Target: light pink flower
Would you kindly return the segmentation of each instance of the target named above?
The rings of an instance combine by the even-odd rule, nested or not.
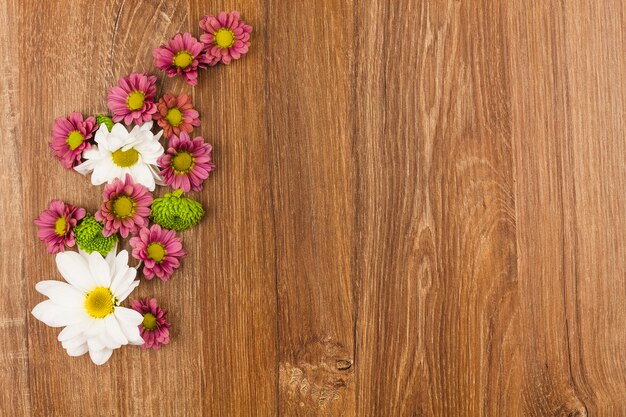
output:
[[[232,11],[231,13],[221,12],[216,16],[207,15],[203,17],[199,23],[200,27],[205,33],[200,36],[200,41],[204,43],[208,54],[225,64],[229,64],[232,59],[238,59],[247,53],[250,45],[250,34],[253,28],[240,19],[240,14],[236,11]]]
[[[104,224],[103,233],[104,236],[109,236],[119,231],[122,237],[127,237],[130,233],[136,234],[139,229],[148,225],[148,217],[150,213],[150,208],[153,198],[144,185],[138,183],[134,183],[130,175],[126,174],[124,182],[117,178],[110,184],[106,185],[103,192],[104,201],[99,209],[94,216],[96,219]]]
[[[39,239],[46,243],[48,247],[48,253],[55,253],[64,251],[64,246],[73,247],[75,243],[73,229],[77,225],[78,221],[85,217],[86,213],[83,208],[76,207],[59,200],[52,200],[49,205],[49,209],[42,212],[39,217],[33,221],[39,227],[38,234]]]
[[[123,121],[126,125],[133,123],[141,125],[145,122],[152,120],[152,116],[157,110],[154,100],[156,92],[156,84],[157,78],[154,76],[148,76],[146,72],[140,73],[132,73],[125,77],[119,79],[119,85],[109,88],[108,93],[107,104],[113,113],[113,122],[119,122]]]
[[[165,136],[168,138],[173,134],[178,135],[182,132],[190,133],[194,126],[200,126],[199,114],[194,108],[188,95],[183,93],[177,97],[171,93],[167,92],[157,103],[157,111],[153,117],[164,131]]]
[[[136,311],[143,315],[144,318],[139,327],[140,334],[144,341],[144,345],[140,346],[144,349],[159,349],[161,345],[170,343],[169,332],[171,325],[167,320],[166,317],[168,311],[159,307],[155,298],[145,298],[131,301],[131,307]]]
[[[83,115],[77,112],[73,112],[65,117],[60,117],[55,120],[52,130],[52,138],[49,143],[53,155],[59,159],[64,168],[71,169],[81,162],[82,152],[91,148],[89,140],[97,129],[96,121],[94,117],[90,116],[83,120]]]
[[[215,65],[217,62],[216,58],[205,53],[204,49],[204,45],[189,33],[178,33],[171,38],[168,42],[153,50],[153,55],[155,59],[155,66],[164,71],[170,77],[180,74],[189,85],[197,85],[197,70],[209,66]]]
[[[159,157],[158,164],[161,168],[161,174],[164,183],[175,189],[181,189],[187,193],[191,190],[198,191],[202,191],[202,184],[211,172],[215,170],[215,165],[212,161],[212,146],[204,141],[202,137],[196,137],[192,141],[187,133],[181,132],[180,137],[174,135],[170,138],[167,151]]]
[[[174,231],[166,230],[155,224],[150,229],[144,228],[140,230],[138,235],[130,239],[130,244],[133,248],[132,253],[133,257],[144,262],[143,272],[146,279],[151,280],[155,275],[163,281],[168,281],[174,270],[180,266],[179,260],[183,258],[186,254],[182,247],[182,239],[176,236]]]

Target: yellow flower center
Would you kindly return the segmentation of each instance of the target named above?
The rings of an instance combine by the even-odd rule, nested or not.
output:
[[[116,300],[109,288],[103,287],[97,287],[87,294],[84,305],[87,312],[91,317],[98,318],[103,318],[114,312],[115,304]]]
[[[84,137],[79,131],[75,130],[71,131],[66,140],[67,143],[71,150],[75,150],[77,148],[82,144],[84,140]]]
[[[122,195],[115,199],[113,206],[113,210],[116,216],[123,219],[130,217],[134,214],[135,210],[135,201],[131,198],[125,195]]]
[[[56,235],[60,236],[64,236],[66,234],[67,224],[65,217],[61,217],[56,220],[54,230]]]
[[[214,40],[216,44],[219,48],[224,49],[232,47],[235,41],[235,35],[231,29],[222,27],[214,34]]]
[[[171,163],[176,173],[186,173],[192,168],[194,163],[194,159],[192,155],[185,151],[181,151],[173,158]]]
[[[176,108],[169,109],[167,113],[166,118],[168,122],[171,126],[177,127],[182,123],[183,117],[182,113],[179,109],[175,107]]]
[[[184,69],[188,67],[193,62],[194,58],[188,51],[184,50],[183,50],[176,53],[173,59],[173,64],[178,67],[182,69]]]
[[[112,159],[115,164],[121,167],[129,167],[134,165],[138,160],[139,156],[139,152],[132,148],[126,151],[122,151],[122,149],[119,149],[112,153]]]
[[[143,92],[141,91],[136,90],[136,91],[131,92],[128,96],[126,101],[128,109],[132,111],[141,109],[143,107],[145,96]]]
[[[161,243],[157,242],[152,242],[154,243],[149,244],[147,248],[148,256],[153,260],[158,263],[162,262],[167,253],[167,252]]]
[[[157,320],[155,316],[150,313],[146,313],[143,318],[142,325],[145,329],[149,330],[153,330],[156,328],[157,324]]]

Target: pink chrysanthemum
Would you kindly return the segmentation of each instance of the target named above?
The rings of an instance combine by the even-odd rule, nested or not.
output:
[[[170,77],[180,74],[189,85],[197,85],[197,70],[209,66],[215,65],[217,61],[214,57],[204,52],[204,45],[189,33],[178,33],[169,40],[168,42],[153,50],[153,55],[155,59],[155,66],[164,71]]]
[[[150,229],[144,228],[140,230],[138,235],[130,239],[130,244],[133,248],[132,253],[133,257],[144,262],[143,272],[146,279],[151,280],[155,275],[163,281],[168,281],[174,270],[180,266],[179,260],[183,258],[186,254],[182,247],[182,239],[176,236],[174,231],[166,230],[155,224]]]
[[[204,16],[199,23],[200,27],[205,33],[200,36],[200,41],[204,43],[208,54],[225,64],[229,64],[232,59],[238,59],[247,53],[250,45],[250,34],[253,28],[240,19],[240,14],[236,11],[232,11],[231,13],[221,12],[216,16]]]
[[[39,239],[46,243],[48,247],[47,249],[49,253],[55,253],[64,251],[64,246],[73,247],[75,243],[73,230],[79,220],[85,217],[86,213],[84,209],[67,204],[59,200],[52,200],[49,205],[49,209],[42,212],[39,217],[33,221],[39,228],[38,235]]]
[[[173,134],[178,135],[182,132],[190,133],[194,126],[200,126],[199,114],[194,108],[187,94],[182,94],[177,97],[171,93],[167,92],[157,103],[157,111],[153,117],[164,131],[165,136],[169,138]]]
[[[76,165],[80,163],[82,152],[91,148],[89,140],[97,129],[96,119],[92,116],[85,118],[78,112],[73,112],[66,117],[61,117],[56,119],[53,125],[52,132],[52,138],[49,144],[54,156],[58,158],[65,169],[71,169]]]
[[[134,183],[130,175],[126,174],[124,182],[117,178],[112,183],[105,186],[103,193],[104,201],[101,206],[94,216],[97,220],[103,222],[104,226],[103,231],[103,236],[109,236],[119,231],[122,237],[127,237],[130,233],[136,234],[139,229],[148,225],[148,217],[150,213],[150,208],[153,198],[144,185],[138,183]]]
[[[202,191],[202,184],[211,172],[215,170],[215,165],[212,161],[212,146],[204,141],[203,137],[196,137],[192,141],[187,133],[181,132],[180,137],[174,135],[170,138],[167,151],[158,160],[158,165],[162,168],[160,173],[164,183],[176,189],[183,189],[186,193],[191,190],[198,191]]]
[[[154,76],[148,76],[146,72],[141,73],[132,73],[125,77],[119,79],[119,85],[109,88],[108,93],[107,104],[113,113],[112,121],[119,122],[123,121],[127,125],[134,123],[141,126],[144,122],[152,121],[152,115],[157,111],[154,99],[156,92],[156,84],[157,78]]]
[[[138,312],[143,315],[143,320],[139,327],[140,334],[144,341],[144,345],[140,346],[144,349],[159,349],[161,345],[167,345],[170,341],[168,329],[172,326],[167,320],[166,316],[168,311],[159,307],[155,298],[145,298],[131,301],[131,307]]]

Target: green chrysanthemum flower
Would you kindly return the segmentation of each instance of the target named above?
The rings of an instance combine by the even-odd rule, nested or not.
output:
[[[183,191],[179,189],[162,197],[154,200],[151,207],[151,217],[155,223],[166,229],[180,231],[188,229],[199,223],[204,215],[204,210],[199,202],[189,198],[182,196]]]
[[[96,116],[96,120],[98,127],[103,123],[107,126],[108,130],[111,131],[114,124],[113,120],[108,116],[101,114],[100,114]]]
[[[91,254],[92,252],[96,251],[105,256],[113,249],[118,241],[118,236],[114,234],[108,237],[103,236],[102,232],[103,228],[103,223],[96,221],[92,214],[87,214],[83,220],[74,228],[74,234],[75,240],[79,248]]]

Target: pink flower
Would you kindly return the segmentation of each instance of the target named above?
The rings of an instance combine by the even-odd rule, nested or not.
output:
[[[49,209],[42,212],[39,217],[33,221],[39,227],[38,234],[39,239],[48,245],[48,253],[55,253],[64,251],[64,246],[73,247],[75,243],[73,229],[77,225],[78,221],[85,217],[86,213],[83,208],[76,207],[59,200],[52,200],[49,205]]]
[[[181,132],[180,137],[174,135],[170,138],[167,151],[158,158],[158,165],[162,168],[160,173],[163,179],[164,183],[176,189],[180,188],[187,192],[191,190],[198,191],[202,191],[202,184],[209,175],[209,173],[215,170],[215,165],[212,161],[212,146],[204,141],[203,137],[196,137],[192,141],[187,133]]]
[[[157,111],[153,117],[164,131],[165,136],[169,138],[173,134],[178,135],[182,132],[190,133],[194,126],[200,126],[199,115],[191,103],[188,94],[182,94],[177,97],[168,92],[161,98],[157,104]]]
[[[112,121],[117,122],[123,121],[127,126],[133,122],[138,125],[142,125],[145,122],[152,120],[152,115],[157,111],[154,99],[156,92],[156,84],[157,78],[154,76],[147,76],[146,72],[141,73],[132,73],[125,77],[119,79],[119,85],[109,88],[108,93],[107,104],[113,113]]]
[[[52,130],[52,138],[49,145],[52,150],[53,155],[57,157],[65,169],[71,169],[81,162],[82,152],[91,148],[89,140],[97,129],[96,121],[93,116],[87,117],[85,120],[79,112],[72,112],[68,117],[60,117],[55,120]]]
[[[133,257],[144,262],[143,272],[146,279],[151,280],[155,275],[163,281],[168,281],[174,270],[180,266],[180,260],[187,254],[182,248],[182,239],[177,237],[174,231],[166,230],[155,224],[150,229],[144,228],[140,230],[138,235],[130,239],[130,244],[133,248],[132,253]]]
[[[200,40],[205,44],[208,54],[225,64],[229,64],[232,59],[238,59],[247,53],[250,45],[250,34],[253,28],[240,19],[240,14],[236,11],[232,11],[231,13],[221,12],[217,16],[204,16],[199,23],[200,27],[205,33],[200,36]]]
[[[144,349],[159,349],[161,345],[170,343],[169,332],[171,325],[167,320],[166,317],[168,311],[159,307],[155,298],[145,298],[131,301],[131,307],[138,312],[143,315],[143,320],[139,327],[140,334],[144,341],[144,345],[140,346]]]
[[[178,33],[165,44],[153,50],[153,55],[155,59],[155,66],[164,71],[170,77],[180,74],[189,85],[197,85],[197,70],[209,66],[215,65],[218,60],[204,52],[204,45],[189,33]]]
[[[136,234],[139,229],[148,225],[148,217],[150,213],[150,208],[153,198],[145,186],[138,183],[134,183],[130,175],[126,174],[124,182],[117,178],[110,184],[106,185],[103,192],[104,201],[99,209],[94,216],[97,220],[103,222],[104,226],[103,231],[103,236],[109,236],[119,231],[122,237],[127,237],[129,233]]]

